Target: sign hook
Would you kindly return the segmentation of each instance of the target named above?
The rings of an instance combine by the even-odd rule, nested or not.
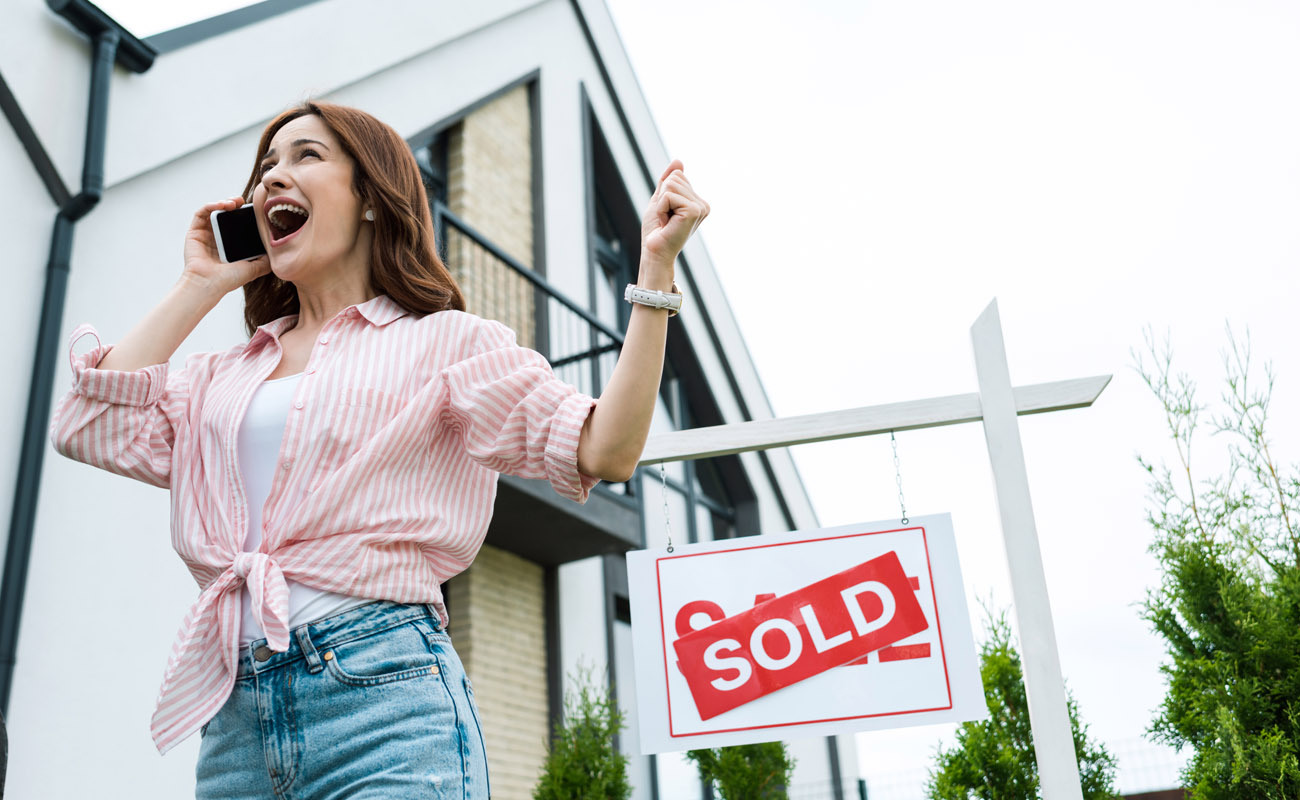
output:
[[[663,462],[659,463],[660,469],[663,507],[663,515],[667,539],[667,552],[671,554],[674,550],[671,539],[671,531],[666,480],[666,470]]]
[[[896,482],[898,489],[898,497],[900,505],[901,517],[901,524],[908,525],[909,521],[906,510],[902,485],[900,462],[894,431],[890,430],[890,434],[893,453],[893,461],[896,473]]]

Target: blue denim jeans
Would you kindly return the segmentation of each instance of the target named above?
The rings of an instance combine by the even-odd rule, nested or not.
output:
[[[288,652],[272,653],[261,639],[241,649],[236,682],[228,701],[203,729],[196,772],[198,800],[280,800],[396,800],[436,798],[475,800],[489,798],[487,765],[482,733],[470,683],[432,607],[379,601],[293,629]]]

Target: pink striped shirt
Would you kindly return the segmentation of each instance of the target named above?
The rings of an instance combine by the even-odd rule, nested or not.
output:
[[[257,552],[241,553],[249,512],[238,470],[237,431],[253,393],[281,361],[280,335],[293,327],[295,315],[260,326],[248,342],[222,352],[190,355],[182,371],[170,373],[166,362],[132,372],[94,369],[111,345],[73,356],[71,345],[94,328],[82,324],[69,342],[74,387],[56,406],[49,432],[56,451],[72,459],[170,490],[172,543],[202,590],[180,627],[166,667],[150,729],[157,747],[164,754],[216,714],[232,691],[238,648],[241,588],[246,582],[270,649],[283,652],[289,645],[287,578],[325,591],[411,603],[433,603],[447,619],[439,584],[470,566],[486,535],[500,472],[548,480],[559,494],[582,504],[597,480],[577,471],[577,448],[581,429],[596,401],[556,378],[542,355],[516,344],[513,331],[500,323],[453,310],[416,316],[383,294],[342,311],[322,327],[299,382],[278,456],[279,466],[263,511],[263,543]]]

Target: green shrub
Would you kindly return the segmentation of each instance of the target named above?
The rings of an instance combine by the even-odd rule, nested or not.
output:
[[[589,670],[580,670],[577,676],[570,676],[570,689],[566,694],[563,719],[556,724],[543,772],[533,792],[533,800],[625,800],[632,794],[627,775],[627,757],[616,747],[616,738],[626,724],[615,699],[605,685],[595,686]]]
[[[1198,403],[1192,379],[1172,371],[1172,351],[1167,343],[1160,349],[1148,335],[1149,367],[1140,360],[1136,367],[1161,404],[1180,460],[1175,469],[1140,461],[1150,477],[1149,523],[1156,535],[1150,549],[1160,563],[1161,583],[1147,595],[1143,615],[1165,641],[1170,661],[1160,667],[1167,678],[1167,694],[1150,731],[1157,740],[1193,751],[1182,778],[1196,800],[1280,800],[1300,797],[1300,512],[1300,469],[1278,463],[1266,432],[1274,378],[1266,366],[1262,380],[1251,371],[1249,343],[1239,344],[1228,331],[1229,346],[1224,355],[1226,379],[1220,407],[1207,424],[1227,447],[1226,465],[1219,476],[1199,481],[1193,468],[1193,446],[1205,438],[1196,435],[1206,408]]]
[[[1019,655],[1012,641],[1011,627],[1004,612],[996,616],[988,614],[989,635],[981,646],[981,678],[990,715],[987,720],[962,723],[957,732],[957,741],[953,749],[939,751],[927,787],[928,796],[934,800],[1031,800],[1040,797],[1037,765]],[[1109,800],[1115,797],[1114,780],[1115,760],[1101,745],[1088,743],[1085,727],[1079,723],[1076,703],[1069,697],[1068,708],[1084,800]]]
[[[713,785],[721,800],[787,800],[787,789],[795,763],[789,755],[784,742],[775,742],[710,749],[700,749],[687,752],[685,756],[696,764],[704,781]]]

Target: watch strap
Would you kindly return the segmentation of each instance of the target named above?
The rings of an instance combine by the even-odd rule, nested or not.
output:
[[[674,281],[670,292],[665,292],[638,287],[634,284],[628,284],[625,290],[624,298],[627,302],[640,304],[655,308],[661,308],[669,310],[669,316],[676,316],[682,307],[683,297]]]

